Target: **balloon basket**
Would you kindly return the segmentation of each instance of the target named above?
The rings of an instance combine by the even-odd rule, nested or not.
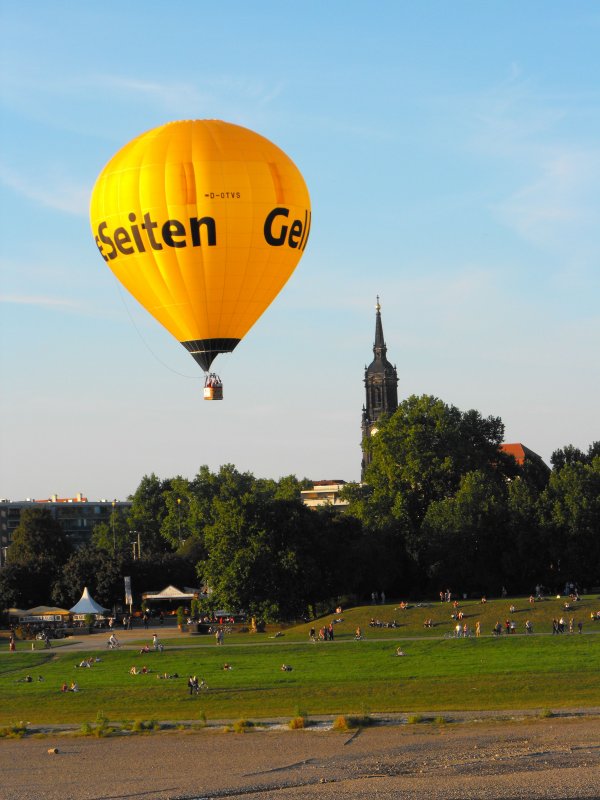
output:
[[[203,393],[204,400],[208,400],[210,401],[223,399],[223,387],[220,378],[212,373],[206,377]]]

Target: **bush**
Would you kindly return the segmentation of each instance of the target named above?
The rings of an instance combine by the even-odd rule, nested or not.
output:
[[[347,732],[350,728],[348,720],[345,715],[340,715],[333,721],[332,729],[339,732]]]
[[[0,738],[22,739],[27,733],[27,729],[28,723],[23,721],[14,722],[7,726],[0,728]]]
[[[241,719],[234,723],[233,728],[234,732],[239,733],[244,733],[248,730],[253,728],[255,724],[251,721],[243,719]]]

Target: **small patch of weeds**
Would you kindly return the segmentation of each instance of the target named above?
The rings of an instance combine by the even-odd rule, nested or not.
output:
[[[134,732],[145,732],[160,729],[160,725],[157,720],[135,720],[132,724],[130,729]]]
[[[23,738],[27,733],[27,729],[28,723],[23,721],[14,722],[7,726],[0,728],[0,737],[4,738],[19,739]]]
[[[334,721],[332,725],[332,729],[339,732],[346,732],[350,729],[350,725],[348,720],[345,715],[339,715]]]
[[[540,718],[545,719],[551,718],[554,717],[554,713],[552,710],[548,709],[543,709],[540,713]]]
[[[407,724],[420,724],[426,721],[426,719],[423,715],[419,714],[413,714],[415,715],[410,715],[407,719]]]
[[[255,726],[255,723],[249,720],[244,719],[240,719],[234,723],[233,728],[234,732],[239,733],[244,733]]]

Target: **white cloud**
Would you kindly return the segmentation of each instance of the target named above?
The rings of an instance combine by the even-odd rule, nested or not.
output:
[[[37,295],[0,295],[0,304],[17,305],[23,305],[37,307],[56,308],[60,310],[80,310],[79,304],[71,300],[47,296]]]
[[[37,171],[35,176],[28,176],[18,173],[0,162],[0,183],[22,196],[43,206],[78,216],[87,217],[88,213],[91,187],[78,185],[65,175],[56,170],[43,174]]]
[[[595,134],[600,122],[597,97],[584,94],[567,96],[546,93],[532,80],[522,78],[513,66],[510,79],[472,102],[471,113],[476,128],[469,143],[475,154],[481,154],[488,165],[495,160],[503,164],[504,178],[501,184],[503,195],[490,202],[491,211],[503,225],[508,226],[523,240],[570,263],[595,263],[600,253],[600,242],[597,231],[597,220],[600,213],[600,150],[597,146]]]
[[[534,166],[536,174],[531,181],[522,186],[495,207],[501,220],[525,239],[543,248],[548,248],[569,257],[578,256],[584,249],[590,257],[597,258],[600,247],[597,224],[600,207],[600,150],[573,150],[557,148],[554,152],[545,154]]]
[[[130,100],[147,100],[173,114],[183,114],[188,118],[191,109],[195,116],[202,114],[204,109],[211,109],[211,117],[215,108],[221,109],[229,103],[234,103],[238,115],[240,101],[263,107],[268,105],[281,95],[284,88],[283,82],[279,81],[271,85],[248,77],[234,77],[227,75],[218,75],[208,78],[204,78],[196,84],[191,82],[181,83],[175,82],[145,81],[140,79],[114,75],[98,75],[85,79],[86,87],[93,86],[94,90],[106,91],[114,101],[116,96],[126,97]]]

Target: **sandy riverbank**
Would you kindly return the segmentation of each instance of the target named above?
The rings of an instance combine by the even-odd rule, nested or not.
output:
[[[564,718],[472,721],[439,725],[380,726],[342,735],[331,731],[258,731],[241,735],[208,729],[192,733],[179,732],[104,739],[49,737],[0,741],[0,796],[5,800],[113,800],[117,798],[148,800],[251,796],[255,800],[322,798],[353,798],[453,800],[522,798],[527,799],[598,798],[600,794],[600,722],[596,716],[583,715]],[[54,746],[60,750],[55,756],[47,752]]]

